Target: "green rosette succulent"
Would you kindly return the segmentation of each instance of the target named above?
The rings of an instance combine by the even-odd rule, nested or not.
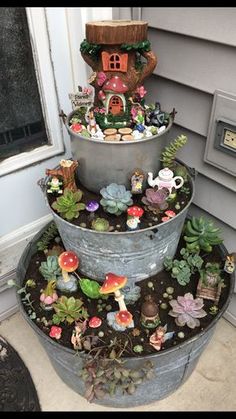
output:
[[[203,217],[197,218],[193,216],[185,225],[184,230],[185,235],[183,237],[187,244],[186,247],[189,251],[198,253],[201,249],[202,250],[209,253],[212,251],[212,245],[218,245],[224,241],[219,237],[220,229],[215,227],[213,222]]]
[[[83,192],[79,189],[75,192],[74,192],[69,189],[65,189],[63,195],[57,198],[57,200],[52,204],[52,208],[58,212],[59,212],[62,218],[69,220],[76,218],[80,217],[79,216],[80,211],[84,210],[86,206],[85,205],[84,203],[80,203],[80,201],[83,195]]]
[[[53,315],[53,323],[55,324],[59,324],[64,321],[70,324],[74,322],[74,321],[87,319],[88,317],[87,309],[83,307],[83,303],[80,299],[76,299],[73,297],[68,298],[65,296],[61,296],[57,301],[57,302],[53,304],[53,307],[56,313],[56,314]]]
[[[130,191],[126,190],[125,186],[123,185],[119,185],[115,183],[111,183],[110,185],[101,189],[100,192],[103,198],[101,199],[100,203],[103,207],[104,211],[118,216],[127,210],[128,206],[130,206],[133,204],[132,195]]]
[[[92,221],[91,228],[96,231],[103,232],[109,231],[109,227],[110,227],[109,223],[106,219],[102,218],[96,218],[96,219]]]
[[[56,278],[61,275],[61,269],[59,266],[58,261],[58,257],[56,256],[48,256],[46,261],[42,262],[39,268],[40,273],[41,273],[46,280],[49,281]]]

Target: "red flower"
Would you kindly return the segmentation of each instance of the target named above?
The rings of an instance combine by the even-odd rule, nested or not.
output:
[[[50,330],[49,336],[56,339],[60,339],[61,338],[62,328],[58,326],[52,326]]]

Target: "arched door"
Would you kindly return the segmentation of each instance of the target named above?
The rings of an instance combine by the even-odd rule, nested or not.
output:
[[[109,112],[113,114],[114,115],[118,114],[123,112],[123,103],[120,97],[118,96],[112,96],[109,102]]]

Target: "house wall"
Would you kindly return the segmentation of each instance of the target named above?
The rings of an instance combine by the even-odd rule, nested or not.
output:
[[[188,143],[178,154],[179,158],[189,165],[197,170],[196,193],[190,213],[205,216],[212,219],[222,230],[225,245],[229,252],[236,251],[236,181],[235,177],[205,162],[204,156],[215,90],[219,89],[236,95],[236,79],[235,75],[236,61],[236,8],[192,7],[143,7],[141,8],[113,8],[113,18],[135,18],[144,20],[149,23],[148,35],[153,51],[158,55],[158,64],[152,76],[144,84],[148,92],[147,102],[160,101],[163,110],[171,111],[174,107],[177,111],[175,123],[168,136],[169,141],[173,140],[178,134],[185,134],[188,138]],[[236,324],[236,294],[227,312],[227,317]]]

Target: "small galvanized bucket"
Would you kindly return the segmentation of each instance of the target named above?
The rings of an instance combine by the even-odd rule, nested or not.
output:
[[[146,172],[153,172],[156,176],[160,168],[160,157],[166,142],[166,135],[169,131],[173,123],[173,118],[170,117],[169,123],[166,129],[163,133],[144,139],[128,141],[117,141],[107,142],[103,140],[92,139],[83,137],[70,129],[69,122],[76,111],[72,111],[67,117],[65,121],[65,125],[70,136],[72,156],[74,160],[78,160],[79,164],[78,169],[78,178],[83,185],[89,190],[98,193],[102,187],[106,186],[112,182],[125,185],[128,189],[130,186],[130,180],[133,170],[139,168]]]

